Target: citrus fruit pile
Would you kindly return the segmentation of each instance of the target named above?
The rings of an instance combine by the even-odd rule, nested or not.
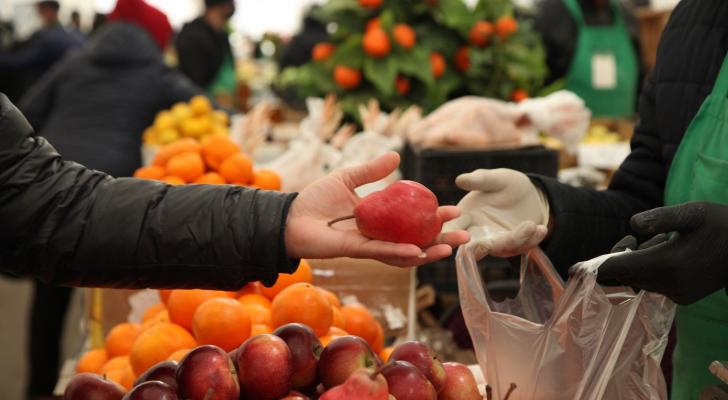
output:
[[[282,326],[292,323],[306,324],[324,346],[337,338],[349,335],[358,336],[375,352],[385,357],[390,350],[384,348],[384,333],[381,325],[365,306],[358,304],[342,304],[333,292],[313,285],[311,266],[304,259],[294,274],[280,274],[273,287],[265,287],[257,282],[250,283],[237,292],[206,290],[159,290],[160,303],[150,307],[145,311],[141,323],[122,323],[113,327],[106,336],[104,348],[90,350],[80,357],[75,370],[80,373],[87,372],[105,375],[106,379],[116,382],[129,389],[135,380],[155,364],[167,360],[178,361],[197,345],[215,345],[227,352],[235,350],[250,337],[270,333]]]
[[[241,152],[240,147],[225,134],[214,134],[205,137],[200,141],[190,138],[183,138],[160,148],[152,160],[152,165],[140,168],[135,171],[134,177],[145,179],[159,180],[173,185],[189,183],[200,184],[234,184],[268,190],[281,190],[281,180],[279,175],[272,171],[263,169],[254,170],[252,159]]]
[[[143,143],[150,145],[163,145],[171,143],[181,138],[186,137],[201,139],[209,135],[217,134],[228,135],[229,118],[225,112],[214,110],[211,102],[207,97],[200,95],[194,97],[187,103],[180,102],[174,105],[171,109],[160,111],[156,116],[153,124],[143,132]]]

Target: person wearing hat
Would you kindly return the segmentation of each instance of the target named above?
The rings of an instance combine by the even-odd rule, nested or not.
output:
[[[66,52],[83,44],[83,38],[69,31],[60,24],[58,16],[60,5],[58,1],[40,1],[35,4],[37,13],[42,23],[41,29],[35,33],[17,50],[10,52],[0,52],[0,70],[10,71],[16,75],[15,90],[15,95],[19,97],[54,64],[64,56]]]
[[[40,134],[49,139],[65,158],[116,177],[128,177],[141,165],[140,152],[142,131],[153,122],[158,112],[203,92],[180,72],[164,64],[162,52],[168,46],[172,36],[172,28],[165,14],[141,0],[119,0],[108,18],[108,22],[81,49],[62,60],[34,85],[20,101],[19,106],[33,126]],[[58,375],[59,333],[62,328],[72,289],[36,281],[31,313],[30,366],[30,380],[27,388],[28,398],[50,395]]]
[[[178,68],[194,82],[205,89],[222,104],[230,106],[236,93],[237,85],[234,60],[228,36],[227,25],[229,20],[235,12],[235,4],[233,0],[205,0],[205,10],[202,16],[184,25],[174,43],[179,63]]]

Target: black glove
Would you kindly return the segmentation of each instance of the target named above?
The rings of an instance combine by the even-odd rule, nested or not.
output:
[[[660,234],[642,245],[638,250],[608,259],[598,270],[598,278],[600,282],[616,281],[622,284],[666,295],[678,304],[689,304],[699,300],[728,285],[728,207],[704,202],[694,202],[672,207],[659,208],[635,215],[631,220],[632,227],[641,234]],[[618,244],[627,249],[630,243],[623,243],[626,238]]]

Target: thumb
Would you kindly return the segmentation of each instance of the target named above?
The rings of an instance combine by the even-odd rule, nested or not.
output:
[[[494,192],[500,191],[506,188],[508,184],[513,180],[508,178],[510,177],[512,171],[507,169],[480,169],[473,172],[459,175],[456,179],[456,185],[460,188],[467,191]]]
[[[644,234],[668,233],[675,231],[687,231],[692,230],[698,227],[703,223],[706,213],[705,203],[688,203],[676,206],[658,208],[640,213],[632,217],[631,222],[632,227],[638,232]]]
[[[380,156],[363,164],[341,169],[335,173],[351,190],[368,183],[375,182],[388,176],[398,167],[400,160],[399,154],[395,152],[388,152]]]

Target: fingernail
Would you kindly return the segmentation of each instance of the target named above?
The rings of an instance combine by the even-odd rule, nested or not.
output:
[[[419,256],[418,254],[418,258],[423,259],[427,258],[427,254],[424,252],[422,252],[422,254],[421,252]]]

